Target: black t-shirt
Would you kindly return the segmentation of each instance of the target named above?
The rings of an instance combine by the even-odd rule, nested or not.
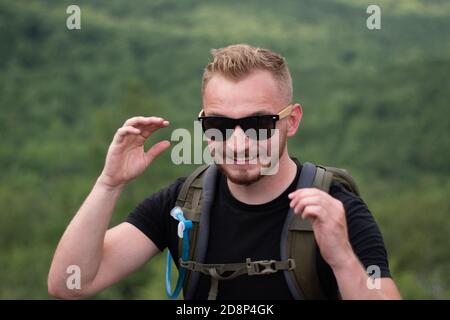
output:
[[[295,190],[302,166],[296,161],[298,168],[296,177],[291,184],[279,197],[265,204],[251,205],[239,201],[230,193],[225,176],[220,172],[217,181],[215,199],[210,216],[210,235],[205,263],[236,263],[245,262],[246,258],[253,260],[280,260],[280,243],[281,233],[289,207],[288,194]],[[382,277],[390,277],[387,255],[381,233],[372,215],[363,201],[347,191],[338,183],[333,182],[329,193],[344,204],[350,241],[355,253],[365,268],[372,264],[380,267]],[[169,186],[152,195],[139,204],[126,220],[135,226],[151,239],[161,251],[168,247],[175,261],[178,261],[178,252],[177,221],[170,216],[170,211],[175,205],[176,199],[185,178],[179,178]],[[293,299],[282,272],[261,276],[253,276],[243,275],[227,281],[220,281],[217,299]],[[331,269],[318,252],[317,269],[322,286],[330,298],[336,290],[336,281]],[[210,288],[210,278],[202,273],[194,299],[206,299]]]

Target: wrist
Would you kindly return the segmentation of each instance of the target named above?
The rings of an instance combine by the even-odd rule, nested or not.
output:
[[[345,258],[342,259],[341,262],[333,266],[332,267],[333,271],[336,276],[339,274],[356,272],[357,269],[361,269],[363,267],[362,266],[359,260],[352,250],[346,254]]]
[[[331,265],[330,265],[335,272],[340,272],[346,270],[351,270],[353,269],[360,264],[359,260],[353,251],[350,245],[349,246],[341,255],[340,258],[335,264]]]
[[[356,299],[360,300],[369,298],[368,294],[367,283],[368,276],[364,267],[359,260],[357,256],[353,252],[353,255],[348,257],[348,259],[343,263],[334,267],[332,267],[334,275],[336,279],[341,297],[343,300]]]
[[[100,188],[106,191],[113,192],[118,192],[122,191],[125,185],[124,183],[120,184],[114,184],[109,181],[108,180],[107,178],[102,175],[100,175],[97,179],[95,186]]]

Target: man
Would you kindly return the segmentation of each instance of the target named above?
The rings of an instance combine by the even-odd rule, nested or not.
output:
[[[213,155],[220,172],[211,211],[210,232],[206,263],[224,263],[243,262],[249,256],[252,260],[275,259],[280,256],[279,247],[281,230],[290,206],[295,213],[310,221],[320,253],[317,263],[318,274],[325,291],[332,292],[338,287],[342,299],[400,299],[399,292],[390,276],[386,253],[381,234],[369,210],[361,199],[348,192],[339,183],[334,183],[329,194],[315,188],[294,189],[303,166],[288,154],[287,139],[295,135],[302,118],[301,105],[292,103],[292,80],[284,58],[271,51],[246,45],[235,45],[212,51],[213,59],[205,69],[202,86],[203,110],[201,114],[203,128],[220,129],[238,123],[229,136],[215,140],[210,137],[209,146],[225,152]],[[91,296],[125,277],[167,247],[176,255],[178,250],[176,221],[169,216],[185,178],[180,178],[171,185],[147,198],[131,213],[126,222],[107,230],[115,204],[126,184],[144,172],[154,159],[170,146],[169,141],[161,141],[145,152],[143,144],[154,131],[169,125],[168,121],[155,117],[135,117],[126,121],[116,133],[108,151],[104,168],[91,192],[67,228],[59,243],[49,272],[48,285],[50,295],[61,298],[79,298]],[[279,272],[261,277],[244,275],[220,284],[217,299],[293,299],[283,275]],[[273,118],[273,125],[277,130],[276,141],[271,137],[266,147],[269,154],[278,151],[277,168],[270,174],[263,174],[265,164],[249,155],[251,150],[262,148],[257,140],[245,135],[243,126],[260,127],[266,115],[284,115]],[[66,270],[69,265],[78,265],[81,271],[81,289],[69,290],[66,286]],[[370,265],[377,265],[381,273],[379,289],[369,288],[366,270]],[[194,298],[207,299],[210,279],[202,274]],[[235,143],[237,137],[243,138],[244,143]],[[242,118],[253,117],[253,122]]]

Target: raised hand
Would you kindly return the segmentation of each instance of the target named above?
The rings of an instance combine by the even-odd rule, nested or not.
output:
[[[166,140],[156,143],[147,151],[144,150],[144,143],[156,130],[168,126],[170,122],[158,117],[134,117],[127,120],[122,127],[118,129],[108,150],[104,168],[100,176],[98,181],[104,185],[110,187],[119,187],[124,185],[144,172],[154,159],[170,146],[170,142]]]

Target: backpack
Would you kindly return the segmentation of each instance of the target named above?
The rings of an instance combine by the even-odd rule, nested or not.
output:
[[[280,271],[284,273],[287,284],[292,295],[296,300],[313,299],[327,299],[319,280],[316,268],[316,257],[318,250],[311,224],[307,221],[294,214],[292,208],[288,211],[282,231],[280,242],[281,261],[272,260],[252,261],[248,258],[243,263],[219,264],[205,264],[206,254],[209,236],[209,228],[210,210],[213,203],[218,168],[213,164],[200,166],[186,179],[181,188],[175,204],[181,208],[186,218],[192,221],[193,226],[189,233],[190,245],[188,262],[179,258],[179,267],[187,270],[183,286],[184,299],[193,299],[201,273],[211,276],[211,284],[208,299],[215,300],[218,293],[219,281],[225,281],[244,274],[260,276]],[[301,188],[316,187],[328,193],[332,182],[335,181],[339,183],[348,191],[359,197],[359,192],[355,182],[346,170],[337,168],[304,163],[297,184],[297,189]],[[182,252],[182,239],[179,239],[178,252]]]

